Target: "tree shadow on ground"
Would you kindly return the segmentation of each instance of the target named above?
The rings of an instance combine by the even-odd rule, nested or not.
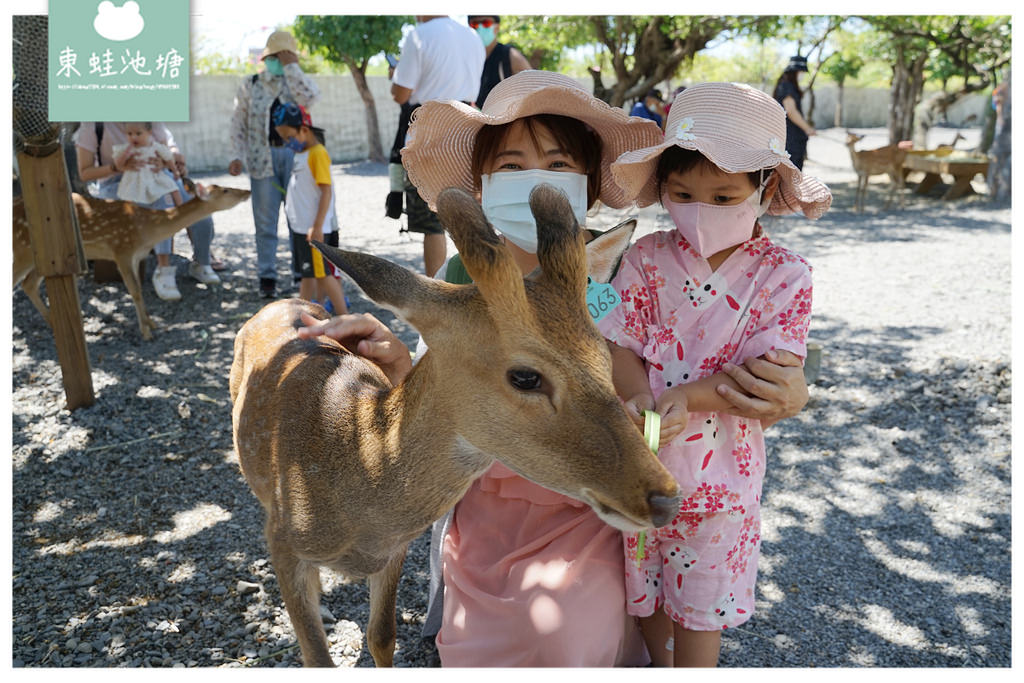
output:
[[[816,321],[816,336],[828,340],[829,355],[805,412],[772,428],[768,434],[769,464],[764,489],[762,562],[758,585],[758,613],[725,642],[723,665],[758,666],[782,663],[794,666],[1010,666],[1010,455],[1005,430],[1009,418],[1010,370],[1007,363],[970,364],[940,361],[928,370],[912,372],[905,348],[915,340],[933,333],[929,328],[895,328],[887,331],[891,345],[857,344],[858,331],[826,318]]]

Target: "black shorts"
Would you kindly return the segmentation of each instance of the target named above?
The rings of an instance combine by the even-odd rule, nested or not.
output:
[[[416,189],[411,183],[406,172],[405,177],[405,188],[406,210],[408,221],[407,231],[428,234],[443,234],[444,230],[435,212],[429,210],[426,201],[421,198]]]
[[[292,254],[292,266],[293,272],[300,273],[302,278],[316,278],[328,275],[337,276],[336,268],[330,262],[323,258],[319,251],[313,248],[308,242],[305,235],[290,230]],[[323,242],[334,247],[339,246],[339,234],[336,230],[324,235]]]

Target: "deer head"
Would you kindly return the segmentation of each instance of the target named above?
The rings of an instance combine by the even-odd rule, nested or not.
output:
[[[543,184],[533,190],[529,201],[538,227],[540,270],[525,279],[477,203],[469,193],[450,187],[437,199],[438,215],[455,242],[474,285],[456,285],[433,280],[379,258],[314,243],[326,257],[351,276],[371,299],[395,312],[418,329],[431,349],[421,362],[429,361],[451,401],[437,418],[451,420],[460,439],[478,453],[496,459],[526,478],[589,504],[608,523],[627,531],[667,524],[677,512],[680,495],[675,481],[648,449],[615,396],[608,347],[588,314],[585,301],[588,259],[584,241],[567,199],[557,189]],[[618,256],[606,252],[591,258],[608,276]],[[628,226],[613,238],[622,250],[633,227]]]

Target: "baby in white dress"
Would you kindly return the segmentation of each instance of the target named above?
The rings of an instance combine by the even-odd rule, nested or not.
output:
[[[112,149],[116,168],[124,168],[131,158],[139,162],[138,168],[124,170],[117,191],[118,198],[142,204],[151,204],[166,195],[171,194],[175,206],[181,204],[182,200],[175,181],[178,176],[172,152],[165,146],[152,139],[152,124],[148,122],[132,122],[122,124],[129,143],[114,145]],[[169,176],[164,169],[170,170],[174,177]],[[153,163],[154,158],[159,162],[159,166]]]

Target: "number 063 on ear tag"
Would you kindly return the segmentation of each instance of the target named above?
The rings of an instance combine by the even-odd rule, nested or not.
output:
[[[621,303],[621,299],[612,285],[605,283],[595,283],[588,276],[586,296],[586,301],[589,312],[594,322],[597,323],[613,310]]]

